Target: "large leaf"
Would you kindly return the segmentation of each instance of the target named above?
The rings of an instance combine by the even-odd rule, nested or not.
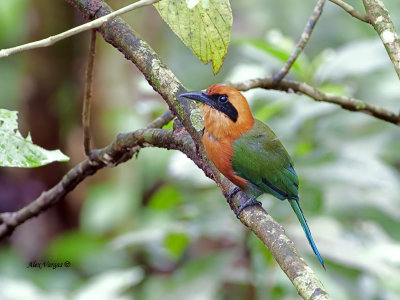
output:
[[[215,75],[221,67],[229,45],[232,23],[232,13],[229,0],[163,0],[154,5],[160,15],[173,31],[196,56],[205,64],[212,62],[213,70]]]
[[[58,150],[48,151],[34,144],[29,134],[25,139],[18,130],[17,117],[17,112],[3,109],[0,109],[0,166],[13,167],[22,167],[27,168],[36,167],[48,164],[55,161],[68,161],[69,157],[65,156],[62,152]]]

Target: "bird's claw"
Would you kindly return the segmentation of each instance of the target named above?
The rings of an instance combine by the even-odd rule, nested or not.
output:
[[[241,205],[240,205],[236,214],[236,216],[238,219],[241,213],[245,208],[249,206],[258,205],[262,206],[262,203],[259,201],[253,199],[249,199],[249,200],[245,202]]]
[[[236,216],[238,219],[241,213],[246,207],[254,205],[262,205],[261,202],[253,199],[249,199],[249,200],[240,205],[236,214]],[[236,187],[228,194],[227,199],[227,201],[230,205],[230,202],[232,198],[236,193],[240,191],[240,188]]]
[[[233,189],[232,190],[228,195],[227,198],[227,202],[230,204],[231,199],[236,193],[240,191],[240,188],[236,187]]]

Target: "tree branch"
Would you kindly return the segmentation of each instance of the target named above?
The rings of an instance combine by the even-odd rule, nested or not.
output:
[[[279,72],[273,76],[274,83],[277,83],[283,79],[287,74],[299,55],[300,55],[307,43],[318,20],[322,12],[324,4],[325,4],[325,0],[319,0],[314,8],[313,12],[309,19],[303,32],[301,36],[289,58],[285,64]]]
[[[145,129],[154,128],[161,128],[165,125],[169,123],[173,118],[173,116],[170,110],[168,110],[158,117],[145,127]]]
[[[91,22],[86,23],[59,34],[37,41],[14,47],[0,50],[0,58],[5,57],[20,52],[37,48],[47,47],[52,45],[62,40],[72,36],[91,29],[95,29],[101,26],[115,17],[140,7],[153,4],[161,0],[141,0],[139,1],[124,7],[106,16],[106,15]],[[89,13],[94,13],[97,8],[97,3],[93,1],[94,4],[89,3]]]
[[[396,72],[400,80],[400,40],[391,20],[389,13],[385,7],[382,0],[363,0],[364,6],[368,15],[370,21],[375,30],[379,35],[394,66]]]
[[[91,159],[86,159],[73,168],[51,189],[41,194],[41,196],[23,208],[16,212],[0,214],[0,218],[3,222],[0,226],[0,238],[10,234],[16,227],[32,217],[36,216],[55,204],[71,191],[82,181],[87,177],[95,174],[98,170],[107,166],[114,166],[129,159],[142,148],[151,146],[169,149],[178,149],[190,153],[194,151],[193,142],[188,135],[175,135],[172,131],[152,128],[141,129],[131,133],[124,134],[120,134],[114,142],[105,148],[98,150],[93,150],[91,154]]]
[[[259,206],[252,206],[251,209],[244,210],[241,214],[241,221],[256,234],[269,250],[298,291],[298,294],[304,299],[327,299],[331,299],[324,287],[317,277],[305,263],[298,260],[299,255],[296,250],[293,243],[287,236],[282,226],[278,223]]]
[[[359,19],[361,21],[368,23],[370,23],[368,16],[358,11],[353,7],[347,3],[341,0],[329,0],[333,3],[337,5],[343,9],[348,13],[355,18]]]
[[[90,154],[90,142],[91,138],[90,131],[90,119],[92,91],[93,74],[94,68],[94,64],[96,41],[96,36],[97,32],[94,29],[91,31],[90,42],[88,60],[85,82],[85,89],[83,102],[82,115],[82,119],[84,138],[84,152],[88,158]]]
[[[254,79],[243,82],[233,83],[228,84],[239,90],[244,91],[255,88],[259,88],[279,90],[289,92],[299,92],[308,96],[317,101],[326,102],[336,104],[347,110],[360,112],[374,116],[374,117],[394,124],[400,127],[400,115],[380,107],[351,97],[334,95],[322,92],[316,88],[309,85],[303,82],[288,80],[283,80],[276,84],[271,76],[267,78]]]

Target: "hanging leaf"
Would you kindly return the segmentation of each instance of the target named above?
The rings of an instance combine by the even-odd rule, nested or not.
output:
[[[17,112],[3,109],[0,109],[0,166],[11,167],[17,167],[30,168],[45,165],[55,161],[68,161],[69,157],[65,156],[62,152],[58,150],[48,151],[34,144],[29,134],[25,139],[18,130],[17,117]]]
[[[172,30],[197,57],[205,64],[212,62],[214,75],[220,70],[229,45],[232,25],[232,13],[229,0],[163,0],[154,5],[165,22],[169,25]]]

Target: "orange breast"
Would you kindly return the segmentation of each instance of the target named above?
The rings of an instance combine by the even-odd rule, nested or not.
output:
[[[232,141],[225,139],[218,139],[207,131],[205,130],[202,140],[207,154],[210,159],[214,164],[219,171],[232,182],[240,188],[244,189],[248,182],[244,179],[236,175],[232,168],[232,160],[234,153],[232,146]]]

